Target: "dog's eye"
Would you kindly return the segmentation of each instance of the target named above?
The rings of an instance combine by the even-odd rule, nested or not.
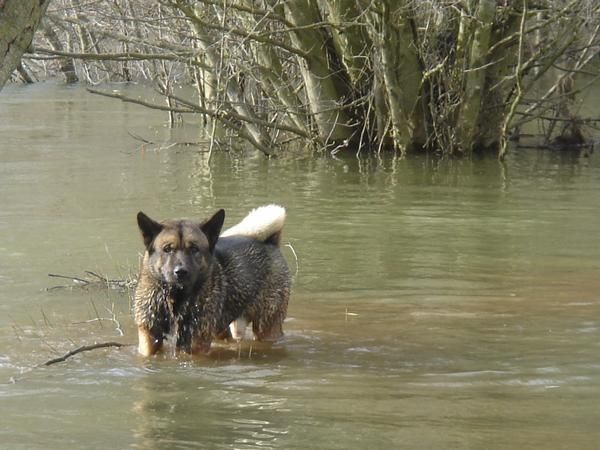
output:
[[[201,250],[197,246],[192,244],[192,245],[189,246],[189,250],[190,252],[195,254],[199,252]]]
[[[173,246],[170,244],[166,244],[163,248],[163,252],[167,253],[171,253],[173,250]]]

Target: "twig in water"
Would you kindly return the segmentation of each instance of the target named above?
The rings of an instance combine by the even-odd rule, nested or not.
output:
[[[115,326],[115,330],[120,336],[124,336],[124,332],[115,312],[115,308],[114,301],[111,305],[111,308],[105,306],[104,308],[112,317],[102,317],[100,316],[95,304],[92,299],[90,302],[92,306],[95,313],[96,317],[91,319],[81,321],[71,322],[72,325],[86,324],[96,322],[99,324],[100,328],[104,328],[102,322],[105,321],[112,322]]]
[[[97,349],[101,348],[114,347],[121,348],[119,347],[130,346],[133,344],[126,344],[115,342],[103,342],[89,345],[85,345],[68,352],[62,356],[55,358],[49,360],[38,366],[48,366],[65,361],[70,357],[80,353]]]
[[[110,313],[112,316],[111,320],[116,326],[116,330],[119,334],[120,336],[124,336],[124,333],[121,327],[120,321],[117,319],[114,308],[114,303],[112,303],[111,308],[105,307],[106,311]]]
[[[133,346],[133,344],[126,344],[115,342],[105,342],[81,346],[73,350],[68,352],[62,356],[51,359],[45,362],[28,368],[23,371],[22,372],[19,377],[10,377],[8,381],[10,384],[14,384],[22,379],[23,375],[31,372],[36,369],[66,361],[70,357],[80,353],[101,348],[114,347],[120,348],[121,347]],[[52,347],[49,343],[44,340],[43,343],[47,345],[52,351],[56,352],[56,349]]]
[[[345,313],[345,322],[348,322],[349,318],[348,320],[349,317],[354,317],[359,315],[356,313],[349,312],[348,308],[346,306]]]
[[[58,274],[55,274],[49,273],[48,276],[51,277],[71,280],[73,283],[78,284],[86,285],[89,284],[89,281],[81,278],[71,276],[67,276]]]
[[[78,277],[49,273],[48,276],[51,277],[71,280],[75,286],[83,288],[94,287],[106,287],[112,290],[116,290],[123,291],[134,287],[137,281],[134,279],[110,279],[91,271],[85,271],[86,274],[90,276],[90,278],[86,279]],[[47,290],[64,289],[70,289],[74,286],[64,285],[60,285],[47,288]]]
[[[295,259],[296,265],[296,270],[295,275],[297,275],[299,270],[299,266],[297,253],[295,251],[292,245],[289,242],[285,244],[285,247],[291,248],[290,249]]]
[[[41,309],[41,313],[43,317],[45,324],[47,327],[52,328],[52,326],[43,309],[42,307]]]
[[[103,328],[102,324],[102,320],[101,322],[100,317],[94,302],[91,299],[91,303],[93,308],[96,315],[96,317],[99,321],[100,328]]]

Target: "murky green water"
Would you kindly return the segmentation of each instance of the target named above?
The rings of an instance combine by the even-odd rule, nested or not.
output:
[[[529,150],[513,155],[504,167],[494,160],[436,162],[428,158],[367,160],[291,159],[274,160],[217,153],[207,165],[207,154],[188,147],[162,149],[133,140],[129,132],[159,143],[166,135],[161,114],[90,95],[82,89],[42,85],[22,88],[6,87],[0,99],[0,448],[53,448],[357,448],[597,448],[600,432],[600,164],[597,153],[588,158]],[[211,359],[140,358],[133,347],[86,352],[50,367],[34,366],[81,345],[105,341],[136,342],[128,294],[104,289],[51,289],[65,281],[47,277],[48,273],[84,276],[87,269],[121,279],[136,271],[141,242],[134,219],[138,209],[160,218],[183,216],[204,217],[220,206],[227,209],[231,225],[252,207],[271,201],[289,208],[284,240],[294,246],[283,250],[296,276],[284,344],[272,349],[224,347]]]

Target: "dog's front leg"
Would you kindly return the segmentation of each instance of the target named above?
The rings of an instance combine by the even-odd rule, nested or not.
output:
[[[163,337],[157,337],[153,336],[151,332],[146,327],[142,326],[138,326],[138,351],[141,355],[146,356],[150,356],[155,354],[161,349],[163,341]]]

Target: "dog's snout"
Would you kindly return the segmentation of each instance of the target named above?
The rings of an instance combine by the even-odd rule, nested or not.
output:
[[[188,274],[188,270],[186,269],[182,266],[178,266],[174,268],[174,273],[177,278],[177,279],[181,280],[185,278]]]

